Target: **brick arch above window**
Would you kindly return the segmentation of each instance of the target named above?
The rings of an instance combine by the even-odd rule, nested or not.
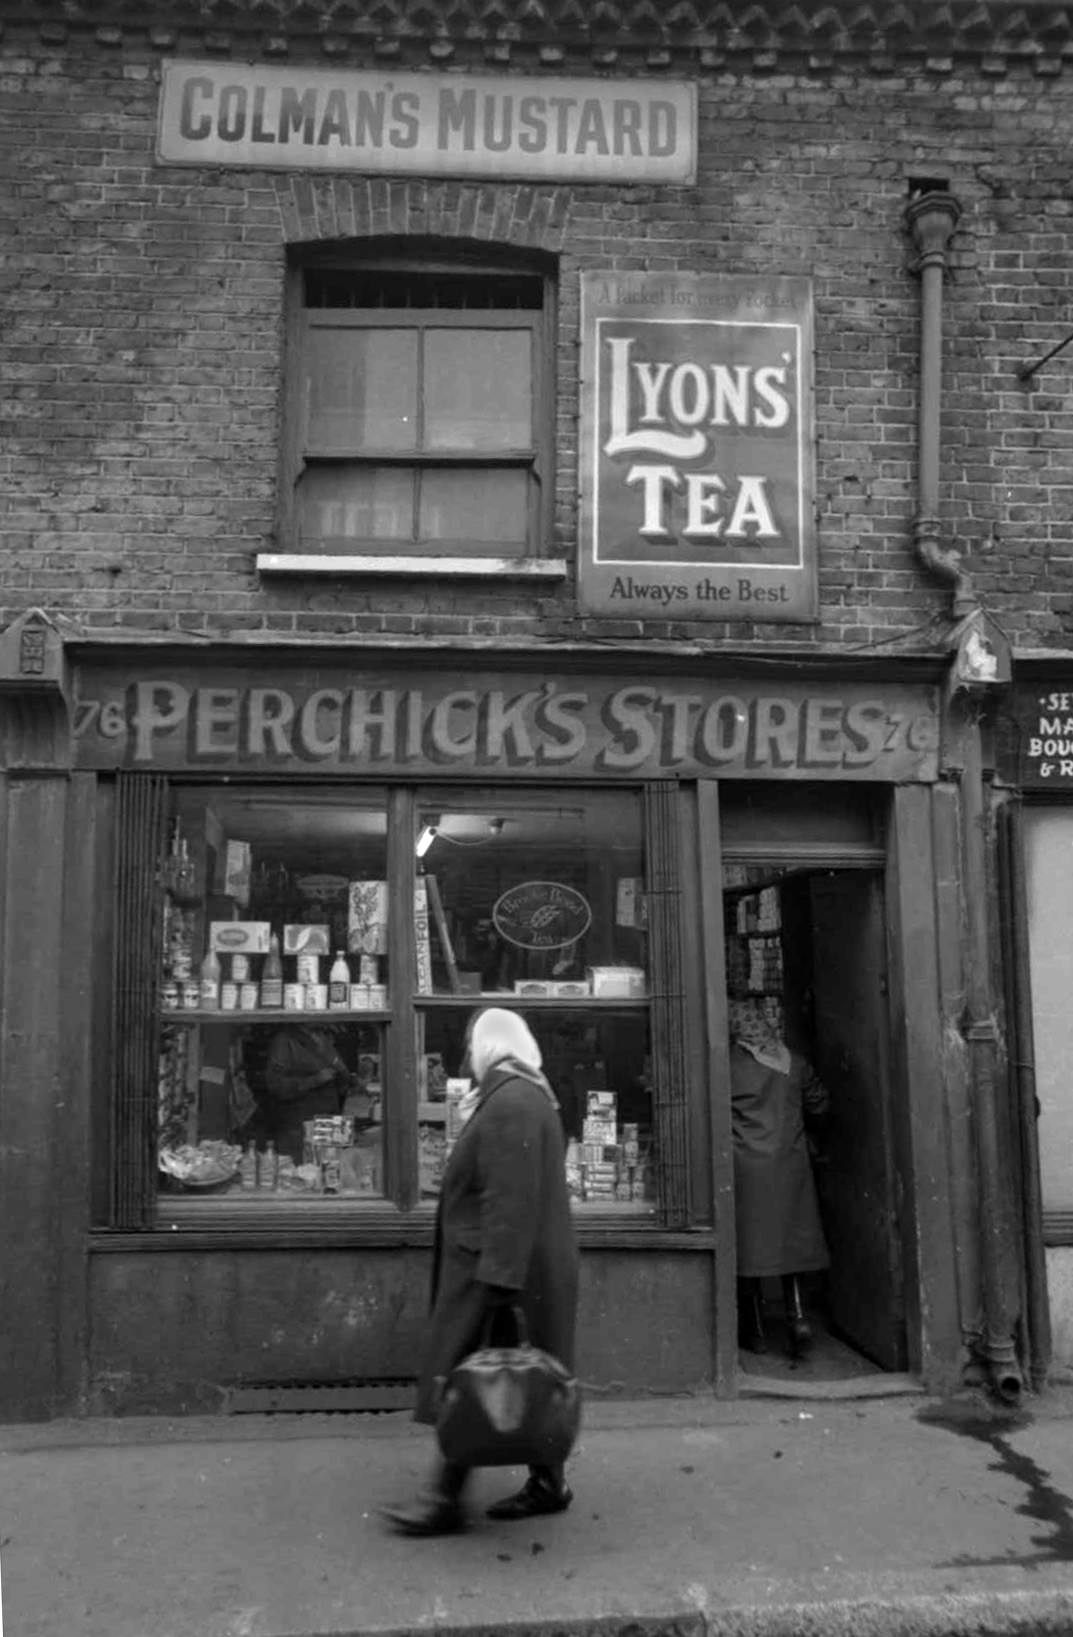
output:
[[[283,238],[293,248],[320,242],[404,236],[445,241],[466,240],[560,253],[569,227],[570,193],[562,188],[518,183],[467,183],[338,176],[314,180],[305,175],[278,179]]]

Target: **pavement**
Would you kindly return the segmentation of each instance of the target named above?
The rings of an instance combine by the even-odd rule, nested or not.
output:
[[[1068,1637],[1073,1631],[1073,1385],[1051,1388],[1009,1411],[978,1391],[942,1401],[924,1396],[904,1380],[872,1381],[825,1398],[760,1383],[734,1402],[702,1398],[590,1402],[569,1473],[576,1499],[566,1514],[533,1522],[493,1523],[482,1507],[515,1486],[513,1471],[475,1474],[472,1530],[455,1537],[409,1541],[386,1532],[376,1509],[411,1495],[428,1469],[432,1439],[404,1413],[73,1421],[0,1428],[0,1559],[5,1637],[393,1637],[434,1631],[441,1637],[938,1637]]]

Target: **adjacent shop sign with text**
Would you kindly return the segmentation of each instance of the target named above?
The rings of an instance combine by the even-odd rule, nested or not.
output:
[[[536,674],[461,676],[408,675],[387,683],[335,666],[263,676],[183,669],[138,676],[117,669],[87,668],[78,675],[74,711],[77,766],[168,771],[399,775],[443,772],[492,776],[718,777],[910,781],[935,779],[937,771],[938,707],[934,689],[910,684],[874,687],[852,681],[810,692],[806,684],[646,676],[641,680],[585,676],[552,679]]]
[[[1067,685],[1047,683],[1035,689],[1020,689],[1016,695],[1012,714],[1002,716],[999,723],[998,743],[1002,775],[1011,782],[1028,788],[1073,790],[1073,681]]]
[[[325,171],[359,171],[367,175],[476,176],[588,181],[690,183],[696,174],[696,89],[690,82],[622,81],[461,74],[387,73],[167,59],[162,68],[156,156],[164,163]]]
[[[639,273],[589,273],[582,278],[582,381],[580,457],[581,524],[579,593],[586,612],[634,619],[811,622],[818,616],[813,528],[812,303],[810,282],[806,279]]]

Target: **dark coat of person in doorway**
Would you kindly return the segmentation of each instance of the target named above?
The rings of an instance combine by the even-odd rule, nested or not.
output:
[[[805,1121],[822,1122],[828,1107],[828,1094],[806,1058],[788,1047],[762,1017],[743,1008],[732,1011],[730,1060],[739,1314],[742,1343],[751,1350],[765,1352],[762,1281],[777,1275],[782,1281],[790,1356],[801,1357],[811,1344],[812,1334],[804,1313],[799,1276],[825,1269],[829,1262],[808,1143]]]
[[[492,1008],[477,1015],[471,1027],[468,1058],[478,1088],[474,1104],[445,1168],[436,1222],[430,1318],[414,1418],[434,1425],[443,1380],[480,1342],[489,1317],[498,1328],[503,1308],[522,1307],[531,1342],[573,1370],[578,1279],[578,1253],[565,1174],[565,1143],[557,1100],[541,1071],[541,1052],[522,1017],[504,1009]],[[429,1487],[410,1510],[392,1509],[385,1514],[394,1528],[409,1534],[443,1534],[464,1525],[460,1502],[467,1472],[439,1462]],[[518,1518],[564,1510],[572,1497],[561,1470],[533,1468],[524,1490],[489,1510],[494,1517]]]
[[[820,1218],[804,1124],[805,1098],[816,1082],[807,1060],[789,1051],[784,1069],[756,1057],[738,1041],[731,1047],[732,1107],[738,1271],[741,1277],[763,1277],[820,1270],[828,1266],[828,1253]]]

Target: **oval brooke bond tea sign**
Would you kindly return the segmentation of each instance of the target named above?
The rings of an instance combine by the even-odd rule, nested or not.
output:
[[[591,922],[591,908],[581,893],[565,884],[546,881],[523,882],[503,893],[494,905],[492,913],[494,925],[502,937],[515,946],[531,950],[547,950],[559,948],[574,942],[584,934]]]

